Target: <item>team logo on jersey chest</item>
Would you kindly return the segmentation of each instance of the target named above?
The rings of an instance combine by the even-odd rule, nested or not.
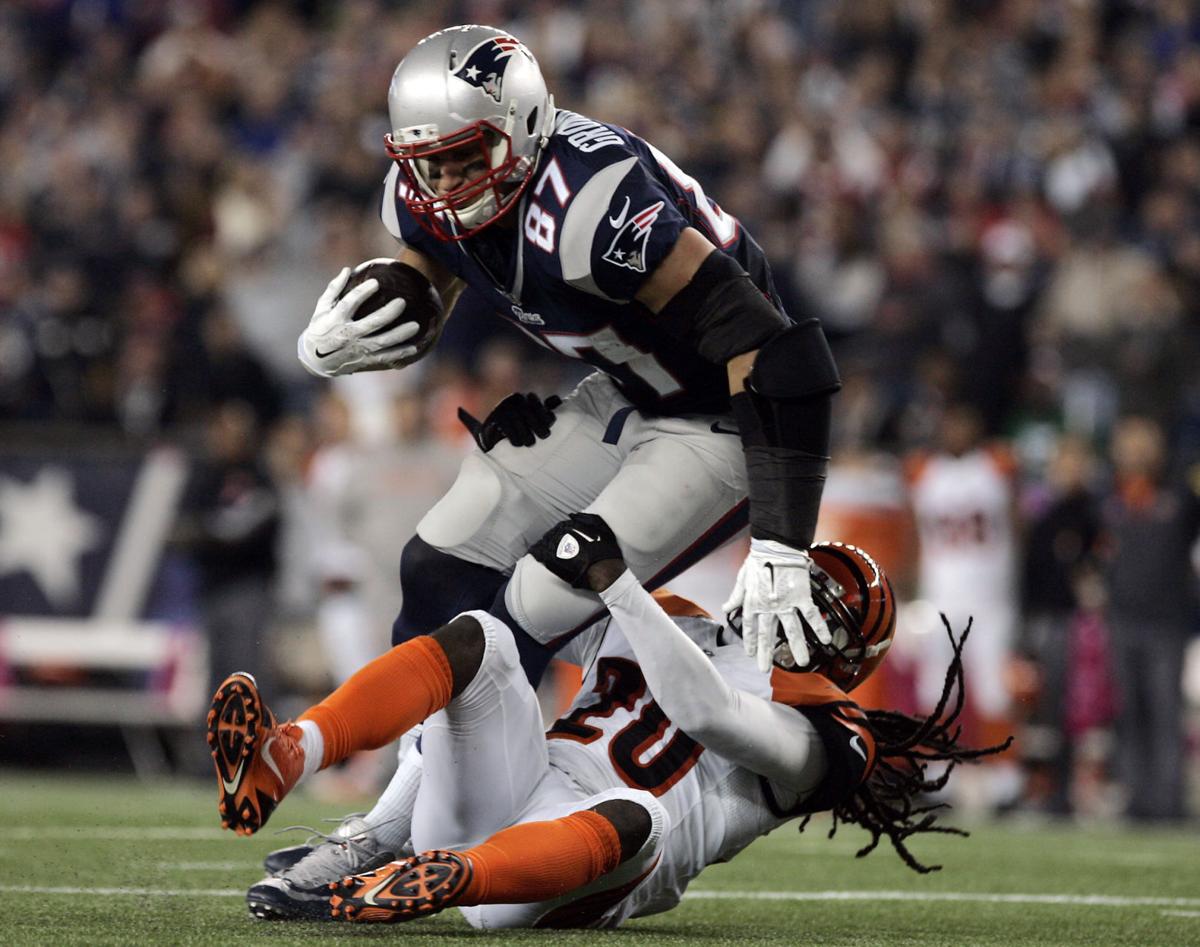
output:
[[[516,38],[505,36],[498,36],[484,41],[473,48],[468,54],[461,67],[453,72],[455,76],[491,96],[497,103],[501,102],[503,77],[512,56],[522,46]]]
[[[630,203],[627,196],[625,205],[620,213],[615,217],[609,217],[609,223],[618,230],[611,244],[603,256],[605,261],[639,272],[646,272],[645,258],[648,241],[652,226],[664,206],[664,201],[659,201],[647,207],[630,217],[628,214]]]
[[[538,313],[527,311],[519,304],[515,302],[511,305],[511,312],[521,323],[530,325],[545,326],[545,319]]]

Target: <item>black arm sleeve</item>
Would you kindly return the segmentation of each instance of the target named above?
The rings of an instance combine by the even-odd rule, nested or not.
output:
[[[829,457],[832,397],[841,385],[836,366],[817,319],[809,319],[769,338],[759,350],[746,382],[746,389],[731,399],[745,450],[749,485],[751,534],[754,538],[778,541],[795,548],[807,548],[813,541]]]
[[[828,463],[832,395],[841,385],[829,347],[816,318],[795,325],[777,310],[733,258],[717,250],[707,256],[689,283],[671,299],[658,316],[667,331],[695,349],[705,359],[721,365],[746,352],[758,351],[745,391],[732,397],[732,408],[739,425],[747,460],[752,536],[806,549],[812,542]]]
[[[755,285],[735,259],[725,253],[716,250],[708,255],[687,285],[676,294],[658,314],[658,321],[667,331],[693,348],[706,360],[722,365],[738,355],[757,349],[770,338],[784,330],[790,323]]]
[[[750,531],[753,538],[772,540],[800,549],[808,548],[814,538],[827,471],[833,395],[827,394],[806,401],[802,410],[792,411],[803,433],[794,440],[805,445],[805,449],[768,443],[763,436],[762,416],[750,392],[742,392],[732,397],[732,408],[742,436],[746,459],[750,508]]]

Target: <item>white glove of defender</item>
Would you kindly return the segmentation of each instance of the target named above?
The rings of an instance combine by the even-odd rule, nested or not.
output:
[[[832,642],[832,634],[812,598],[810,580],[811,558],[807,552],[770,540],[752,539],[750,552],[738,573],[733,592],[722,608],[727,613],[740,606],[742,610],[742,635],[746,654],[757,657],[758,668],[764,672],[770,670],[776,649],[776,626],[782,626],[796,666],[803,667],[809,663],[809,651],[801,615],[812,629],[818,641],[825,645]]]
[[[328,285],[318,301],[309,325],[298,339],[298,358],[307,371],[319,377],[331,377],[365,370],[398,367],[417,355],[417,346],[403,344],[419,333],[418,322],[405,322],[368,339],[370,334],[398,318],[404,310],[407,301],[400,299],[393,300],[356,322],[353,317],[359,306],[378,289],[378,280],[370,279],[358,286],[338,300],[353,271],[345,267]],[[373,263],[394,262],[384,257],[358,264],[353,273]]]

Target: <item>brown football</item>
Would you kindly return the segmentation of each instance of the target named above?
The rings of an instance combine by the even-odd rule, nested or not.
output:
[[[418,335],[404,344],[417,346],[419,351],[427,348],[436,338],[443,311],[440,295],[427,277],[410,265],[398,261],[385,263],[373,263],[351,276],[341,296],[368,279],[376,279],[380,287],[360,305],[353,318],[357,321],[372,313],[393,299],[402,298],[408,301],[401,314],[394,320],[371,333],[367,337],[378,335],[400,324],[416,321],[420,327]]]

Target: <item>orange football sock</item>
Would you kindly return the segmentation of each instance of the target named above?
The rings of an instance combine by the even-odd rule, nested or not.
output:
[[[490,903],[530,903],[551,899],[578,888],[615,869],[620,861],[621,849],[619,835],[610,820],[593,811],[581,811],[556,820],[520,824],[498,832],[485,842],[464,852],[473,865],[473,875],[459,903],[466,905]]]
[[[364,666],[324,700],[301,715],[300,720],[311,720],[318,726],[324,739],[323,768],[344,759],[353,752],[385,746],[450,702],[452,690],[452,671],[444,650],[432,637],[421,636],[397,646]]]

